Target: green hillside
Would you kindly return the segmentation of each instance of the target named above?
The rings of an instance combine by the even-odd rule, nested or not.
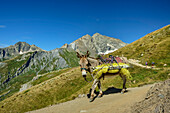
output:
[[[0,102],[0,113],[9,113],[7,112],[18,113],[16,112],[22,113],[28,111],[39,109],[44,107],[62,102],[74,99],[80,94],[88,94],[90,87],[91,89],[92,83],[86,83],[81,75],[81,73],[80,68],[72,68],[66,73],[62,73],[58,75],[54,72],[55,77],[52,78],[48,80],[43,81],[36,85],[22,92],[14,94],[14,95]],[[161,80],[165,80],[169,78],[168,74],[168,70],[154,70],[137,67],[135,67],[130,69],[130,72],[133,78],[132,81],[128,80],[126,86],[128,87],[126,88],[139,86],[143,85],[156,82]],[[103,91],[107,90],[108,87],[122,88],[122,82],[121,77],[117,76],[115,77],[109,78],[105,78],[105,80],[102,80],[102,87]],[[90,75],[89,74],[87,79],[91,79]],[[45,76],[51,75],[53,73],[50,73]],[[38,78],[37,82],[43,79],[40,78],[40,80]]]
[[[159,67],[163,67],[164,64],[167,64],[168,68],[170,65],[170,25],[168,25],[164,27],[151,33],[150,33],[136,41],[110,54],[115,56],[117,56],[115,55],[122,56],[122,55],[128,58],[139,60],[140,60],[142,64],[145,64],[146,60],[151,66],[151,62],[155,62],[156,66]]]
[[[31,70],[28,72],[24,74],[21,75],[23,76],[18,76],[16,77],[15,75],[17,70],[28,61],[29,58],[32,53],[27,53],[24,58],[23,60],[22,55],[20,55],[16,57],[9,60],[4,61],[3,63],[7,64],[5,66],[1,66],[0,69],[1,70],[0,73],[1,78],[0,89],[0,95],[1,95],[6,92],[9,91],[10,91],[10,93],[4,97],[0,98],[0,100],[4,100],[2,99],[10,97],[13,93],[14,93],[18,92],[22,84],[23,84],[31,80],[35,75],[35,71]],[[5,82],[8,78],[9,76],[10,80],[6,82]],[[10,72],[10,74],[7,73]]]

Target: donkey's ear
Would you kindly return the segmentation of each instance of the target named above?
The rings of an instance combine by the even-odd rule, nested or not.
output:
[[[77,51],[76,54],[77,52],[77,57],[80,58],[81,58],[81,56]]]
[[[90,54],[89,51],[87,51],[86,55],[88,58]]]

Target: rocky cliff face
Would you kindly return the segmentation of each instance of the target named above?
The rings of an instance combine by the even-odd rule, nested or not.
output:
[[[60,51],[62,50],[58,49],[54,49],[56,50],[48,51],[49,52],[41,51],[35,52],[31,55],[29,59],[21,68],[25,69],[24,70],[23,73],[26,73],[31,70],[35,72],[37,76],[39,73],[43,73],[59,69],[69,67],[69,66],[64,58],[60,56]],[[16,74],[17,76],[18,71]]]
[[[28,43],[24,42],[19,42],[14,45],[12,45],[8,47],[4,48],[0,48],[0,57],[1,61],[4,59],[8,59],[16,56],[20,54],[23,54],[29,52],[40,51],[44,51],[38,47],[34,45],[29,45]]]
[[[127,44],[118,39],[109,37],[107,36],[102,35],[98,33],[96,33],[92,36],[88,35],[88,34],[71,43],[72,44],[65,44],[60,48],[71,48],[78,52],[83,53],[84,53],[88,50],[89,52],[90,50],[91,56],[94,56],[98,54],[102,54],[112,52],[120,48],[126,46],[124,45],[128,45]]]

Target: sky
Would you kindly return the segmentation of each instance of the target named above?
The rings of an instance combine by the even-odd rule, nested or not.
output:
[[[39,47],[47,51],[59,48],[66,43],[70,44],[70,43],[87,34],[91,35],[91,36],[95,33],[99,33],[107,36],[117,38],[121,40],[126,43],[131,43],[136,40],[144,36],[149,33],[161,28],[169,24],[170,24],[170,10],[169,3],[170,5],[170,0],[0,0],[0,49],[16,43],[20,41],[29,43],[30,45],[34,44]]]

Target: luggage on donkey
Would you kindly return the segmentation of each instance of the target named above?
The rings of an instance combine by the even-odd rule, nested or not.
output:
[[[93,76],[98,79],[102,77],[102,75],[108,73],[112,73],[112,74],[120,72],[122,74],[126,74],[126,75],[130,80],[132,77],[127,69],[127,68],[131,68],[130,67],[128,64],[122,63],[112,63],[110,64],[106,64],[98,65],[98,66],[93,68],[93,70],[92,74],[96,76]]]

